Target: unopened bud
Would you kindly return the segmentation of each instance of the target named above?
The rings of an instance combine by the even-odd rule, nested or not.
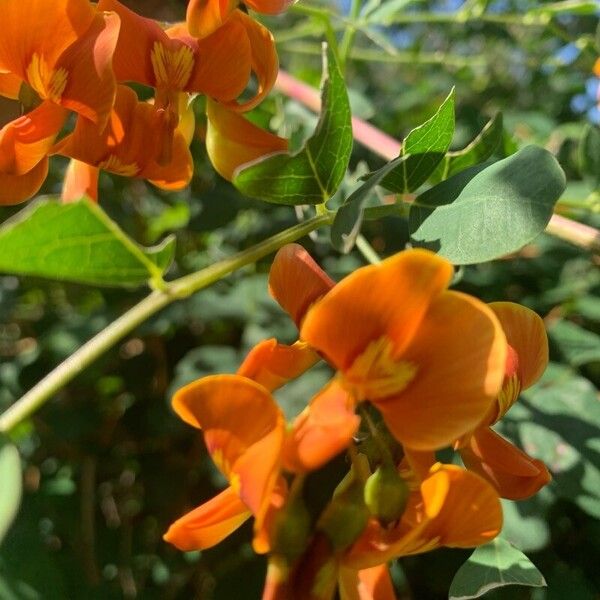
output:
[[[310,516],[301,496],[302,495],[298,495],[281,510],[277,515],[275,520],[274,529],[275,533],[273,545],[272,553],[285,557],[290,564],[294,562],[304,551],[307,545],[311,531],[311,521]]]
[[[400,476],[394,467],[390,465],[381,465],[376,470],[368,479],[364,488],[364,497],[365,503],[371,514],[378,519],[383,526],[385,526],[399,519],[402,515],[405,509],[408,498],[409,490],[407,484]]]

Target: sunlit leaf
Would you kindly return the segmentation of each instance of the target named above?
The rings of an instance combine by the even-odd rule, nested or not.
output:
[[[332,50],[323,50],[322,112],[316,130],[300,151],[293,155],[281,153],[255,162],[238,172],[234,178],[234,184],[242,193],[268,202],[291,205],[310,204],[319,204],[328,200],[336,191],[342,181],[348,165],[352,148],[351,112],[344,80]]]
[[[449,594],[449,600],[463,600],[479,597],[496,588],[512,585],[535,587],[545,587],[546,583],[544,577],[530,560],[524,554],[502,538],[497,538],[488,544],[476,548],[472,555],[461,567],[456,574],[450,587]]]
[[[480,165],[468,169],[442,182],[418,196],[411,206],[409,217],[409,227],[414,245],[427,248],[437,252],[456,264],[470,264],[488,261],[519,249],[544,230],[552,215],[554,205],[565,188],[565,176],[556,159],[547,150],[529,145],[515,154],[490,166]]]
[[[140,247],[123,232],[98,205],[87,200],[66,204],[62,204],[52,199],[43,199],[30,205],[0,227],[0,271],[5,273],[40,276],[55,279],[110,286],[139,286],[153,279],[160,279],[172,260],[174,249],[174,238],[168,238],[158,246],[147,248]]]
[[[454,105],[454,90],[452,90],[434,115],[427,121],[410,132],[405,139],[402,146],[401,156],[411,155],[406,161],[402,163],[382,180],[381,185],[391,191],[398,193],[407,193],[415,190],[423,184],[434,171],[443,158],[449,147],[453,137],[455,124]]]
[[[4,437],[0,436],[0,483],[0,544],[3,539],[17,514],[19,508],[22,492],[22,483],[21,464],[19,454],[17,448]]]

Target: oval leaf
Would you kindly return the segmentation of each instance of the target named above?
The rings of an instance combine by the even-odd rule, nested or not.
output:
[[[449,600],[463,600],[480,597],[492,589],[509,585],[516,585],[534,587],[546,587],[545,578],[524,554],[502,538],[497,538],[490,543],[476,548],[470,558],[460,567],[451,584],[449,592]]]
[[[51,199],[43,199],[30,205],[0,227],[0,271],[21,275],[31,275],[83,283],[111,286],[137,286],[152,280],[160,280],[173,258],[174,238],[169,238],[159,245],[151,248],[141,248],[119,228],[98,205],[87,200],[67,204],[63,204]]]
[[[1,484],[0,501],[0,543],[1,543],[16,515],[18,511],[22,493],[22,483],[21,464],[19,454],[17,448],[3,437],[0,437],[0,480]]]
[[[331,51],[324,48],[323,57],[322,110],[316,130],[299,152],[293,155],[281,153],[256,161],[238,171],[234,177],[234,184],[243,194],[273,203],[289,205],[320,204],[328,200],[337,190],[343,179],[349,162],[353,143],[350,105],[343,77],[334,55]]]
[[[552,215],[554,205],[562,193],[566,185],[564,173],[551,153],[539,147],[528,146],[515,154],[490,166],[482,165],[472,167],[442,182],[418,196],[411,206],[409,216],[409,228],[413,245],[431,249],[446,257],[455,264],[472,264],[488,261],[518,250],[544,230]]]

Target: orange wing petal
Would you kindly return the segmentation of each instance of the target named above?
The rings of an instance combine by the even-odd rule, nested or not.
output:
[[[62,189],[61,198],[64,203],[74,202],[80,200],[84,197],[88,197],[96,202],[98,201],[98,189],[99,169],[76,160],[71,160],[66,170]]]
[[[272,391],[284,385],[289,381],[299,376],[318,362],[320,358],[312,349],[302,342],[297,342],[290,346],[278,343],[275,338],[262,341],[251,350],[238,370],[237,374],[248,378],[260,384],[268,390]]]
[[[287,141],[275,135],[265,131],[248,121],[238,114],[213,101],[207,99],[207,112],[208,122],[206,140],[206,147],[208,155],[217,172],[230,181],[236,169],[241,165],[264,156],[277,152],[285,152],[288,146]]]
[[[307,310],[312,304],[323,296],[336,284],[317,264],[303,247],[298,244],[287,244],[278,251],[274,258],[269,275],[269,291],[271,295],[299,326]]]
[[[393,435],[403,444],[417,450],[435,450],[451,444],[457,438],[475,428],[485,416],[502,385],[506,359],[506,341],[501,327],[493,312],[481,301],[462,293],[446,291],[433,301],[409,347],[404,351],[403,360],[416,367],[416,373],[406,388],[398,395],[388,398],[372,398]]]
[[[257,517],[264,516],[278,474],[284,431],[284,422],[282,414],[269,392],[257,383],[237,375],[217,375],[203,378],[179,390],[173,398],[173,409],[187,423],[203,429],[206,446],[215,463],[228,478],[244,502]]]
[[[22,175],[6,174],[0,173],[0,205],[13,205],[27,200],[37,193],[47,177],[48,171],[48,157],[43,157],[30,171]]]
[[[96,12],[94,6],[87,0],[0,0],[0,13],[2,17],[2,36],[0,36],[0,70],[10,72],[33,84],[26,74],[35,60],[43,66],[42,70],[51,71],[64,50],[85,33],[92,23]]]
[[[354,412],[354,400],[335,378],[314,397],[309,405],[295,420],[284,444],[283,458],[286,469],[296,472],[305,472],[317,469],[348,447],[360,424],[360,419]]]
[[[393,344],[394,353],[398,355],[408,346],[420,325],[431,303],[448,285],[453,271],[449,262],[426,250],[410,250],[401,252],[377,265],[360,268],[339,283],[309,310],[302,325],[300,337],[321,352],[339,369],[343,371],[351,366],[355,358],[363,352],[371,342],[384,338],[389,339]]]
[[[241,103],[235,102],[227,103],[230,108],[237,111],[247,111],[257,106],[272,89],[278,74],[278,59],[273,36],[269,30],[243,12],[237,10],[232,15],[229,21],[241,23],[249,40],[250,50],[250,55],[252,70],[255,74],[258,85],[257,93],[249,100]]]
[[[217,496],[188,513],[173,523],[169,528],[163,539],[183,551],[202,550],[216,545],[245,522],[250,517],[251,513],[232,488],[228,487]]]
[[[521,382],[521,389],[526,389],[535,383],[542,375],[548,363],[548,341],[543,320],[533,311],[516,303],[506,302],[496,302],[488,304],[498,318],[506,335],[507,341],[516,352],[518,356],[519,374]]]
[[[296,1],[294,0],[244,0],[244,3],[254,10],[260,13],[274,15],[284,11]]]
[[[190,0],[187,7],[186,17],[186,21],[190,34],[197,38],[203,38],[209,35],[221,27],[238,4],[238,0]]]
[[[339,573],[339,588],[341,600],[396,600],[396,596],[387,564],[382,564],[367,569],[357,570],[341,567]]]
[[[477,473],[494,485],[502,497],[513,500],[520,500],[528,498],[536,493],[551,480],[551,475],[542,461],[530,457],[501,436],[488,427],[483,427],[474,432],[468,445],[460,449],[460,454],[467,468]]]
[[[4,73],[0,72],[0,95],[14,100],[18,99],[23,80],[19,77],[10,73]]]

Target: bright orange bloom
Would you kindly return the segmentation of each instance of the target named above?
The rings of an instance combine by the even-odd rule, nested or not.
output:
[[[292,472],[304,472],[319,468],[348,445],[359,424],[349,395],[333,383],[321,390],[286,432],[284,416],[270,392],[312,366],[319,358],[304,344],[282,345],[273,340],[266,340],[253,349],[236,374],[205,377],[179,390],[173,400],[173,408],[185,422],[202,429],[209,454],[230,482],[230,489],[176,521],[165,535],[165,540],[184,550],[205,548],[218,542],[253,514],[255,518],[254,549],[262,554],[270,549],[269,532],[272,515],[284,504],[285,493],[280,474],[283,469]]]
[[[189,182],[193,172],[193,161],[184,134],[175,130],[171,143],[171,160],[166,164],[158,164],[158,157],[160,152],[161,134],[157,126],[157,116],[153,106],[145,102],[139,102],[134,91],[124,86],[119,86],[117,97],[107,126],[102,130],[89,121],[79,119],[73,132],[54,146],[53,152],[69,157],[95,168],[119,175],[146,179],[161,188],[171,190],[184,188]],[[82,177],[83,181],[76,183],[75,179],[70,179],[68,185],[72,190],[85,189],[91,179],[90,170],[81,168],[67,176]]]
[[[112,56],[118,36],[119,18],[113,14],[100,13],[88,0],[0,0],[3,31],[0,41],[0,94],[10,98],[23,100],[28,108],[36,107],[24,116],[6,125],[0,132],[2,155],[0,162],[0,204],[13,204],[26,200],[38,191],[46,176],[48,164],[47,154],[67,117],[67,109],[75,111],[101,128],[105,125],[115,97],[116,82],[112,69]]]
[[[311,268],[299,263],[295,254],[288,252],[289,268],[307,276],[308,284],[299,277],[288,288],[279,278],[287,271],[284,254],[276,270],[272,272],[270,286],[280,304],[285,308],[292,307],[292,318],[301,323],[300,339],[308,343],[338,370],[339,383],[351,393],[357,403],[368,399],[378,408],[392,434],[405,446],[418,450],[432,450],[446,446],[481,422],[501,388],[506,360],[506,339],[499,322],[488,306],[471,296],[447,290],[452,274],[451,264],[427,250],[410,250],[400,253],[375,266],[367,266],[356,271],[318,299],[323,281]]]
[[[240,0],[190,0],[187,10],[186,19],[188,28],[192,35],[198,38],[206,37],[222,26],[235,11],[240,4]],[[260,13],[269,14],[277,14],[283,11],[292,4],[294,0],[245,0],[244,3],[252,9]]]
[[[516,401],[521,391],[530,387],[540,378],[548,363],[548,342],[543,322],[537,314],[522,306],[507,302],[497,302],[489,305],[497,316],[505,332],[509,346],[502,390],[480,427],[457,443],[462,458],[466,466],[487,479],[495,485],[502,497],[517,500],[530,497],[550,481],[551,477],[546,467],[541,461],[531,458],[488,427],[499,421]]]
[[[227,180],[231,181],[237,168],[256,159],[278,152],[286,152],[288,148],[288,141],[258,127],[238,114],[207,98],[207,124],[206,145],[207,153],[216,171]]]
[[[114,58],[114,69],[118,80],[136,82],[153,87],[156,91],[155,107],[161,117],[160,124],[163,135],[162,162],[169,162],[170,141],[180,117],[178,97],[183,92],[204,94],[233,108],[247,110],[257,105],[271,88],[276,77],[278,65],[273,38],[268,30],[238,10],[224,25],[209,36],[200,40],[190,35],[183,23],[164,30],[154,20],[142,17],[124,6],[116,0],[100,0],[99,9],[115,11],[121,19],[121,30]],[[238,106],[237,99],[250,81],[251,71],[255,71],[260,89],[254,98]]]
[[[74,202],[86,197],[96,202],[98,201],[98,188],[99,170],[98,168],[76,160],[71,159],[65,173],[63,181],[63,185],[61,193],[61,198],[64,203]]]
[[[454,465],[444,465],[437,463],[431,469],[428,475],[410,495],[406,510],[396,525],[390,528],[383,528],[374,518],[342,559],[342,564],[353,569],[363,569],[376,566],[398,557],[426,552],[443,546],[463,548],[471,548],[491,541],[502,529],[502,509],[497,492],[489,483],[476,474]]]

